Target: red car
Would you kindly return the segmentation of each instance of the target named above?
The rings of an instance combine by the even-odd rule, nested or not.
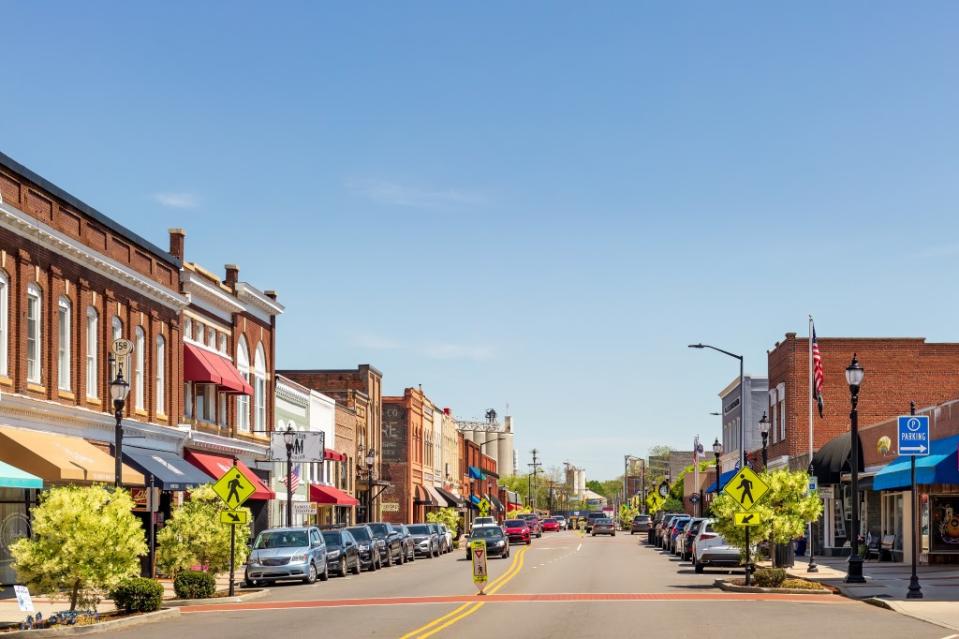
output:
[[[505,531],[508,538],[511,543],[515,542],[524,543],[528,545],[531,543],[530,529],[525,520],[521,519],[509,519],[504,522]]]
[[[547,518],[542,521],[542,528],[544,532],[549,531],[556,532],[560,530],[560,524],[556,519],[552,518]]]

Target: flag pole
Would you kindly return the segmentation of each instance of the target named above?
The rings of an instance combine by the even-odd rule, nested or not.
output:
[[[808,360],[809,382],[808,405],[808,431],[809,457],[808,472],[811,478],[814,472],[813,465],[814,443],[814,417],[813,400],[815,385],[813,366],[813,345],[814,323],[811,313],[809,319],[808,342]],[[807,568],[807,572],[819,572],[813,558],[814,552],[813,525],[811,520],[808,524],[807,542],[807,550],[809,554],[809,560]]]

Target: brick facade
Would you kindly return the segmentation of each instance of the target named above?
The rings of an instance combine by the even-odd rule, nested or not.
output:
[[[396,523],[425,521],[426,506],[415,502],[417,487],[424,484],[424,405],[427,401],[421,389],[406,388],[403,396],[383,397],[383,435],[382,478],[391,484],[383,493],[382,502],[399,504],[396,512],[383,511],[383,520]]]
[[[818,342],[824,368],[824,418],[820,418],[817,409],[814,419],[814,449],[819,448],[834,437],[849,430],[850,395],[844,372],[855,352],[865,372],[859,399],[859,424],[864,425],[873,424],[908,412],[911,399],[921,406],[936,404],[959,397],[959,343],[926,343],[924,338],[819,338]],[[770,436],[769,459],[772,467],[774,460],[788,457],[791,468],[804,469],[808,466],[808,338],[797,338],[796,333],[787,333],[784,340],[768,353],[768,371],[770,394],[778,388],[785,389],[785,438]],[[770,405],[770,420],[774,408]]]

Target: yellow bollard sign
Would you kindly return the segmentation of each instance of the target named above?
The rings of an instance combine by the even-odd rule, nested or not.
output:
[[[483,540],[475,540],[470,542],[470,549],[472,562],[473,580],[478,589],[480,594],[482,594],[488,579],[486,542]]]

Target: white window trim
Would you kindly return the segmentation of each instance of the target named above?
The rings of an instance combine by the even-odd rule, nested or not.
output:
[[[72,364],[71,360],[72,352],[72,304],[68,298],[62,295],[58,301],[58,354],[58,389],[70,392],[72,388],[71,375]],[[64,331],[64,322],[67,326]],[[65,317],[65,322],[61,321]]]
[[[258,343],[255,354],[254,363],[254,422],[256,430],[264,430],[266,427],[266,374],[265,355],[262,343]]]
[[[9,278],[5,272],[0,271],[0,375],[7,377],[9,373],[8,362],[8,343],[9,339],[8,326],[9,292]]]
[[[42,384],[42,369],[43,353],[42,342],[43,338],[42,321],[43,316],[42,303],[42,292],[40,288],[37,284],[32,282],[28,285],[27,316],[27,381],[31,383]],[[35,300],[36,317],[34,324],[36,330],[36,334],[33,339],[36,358],[35,359],[33,369],[34,375],[30,376],[30,361],[31,357],[29,319],[30,309],[33,305],[33,300]]]
[[[165,404],[165,368],[166,346],[164,335],[158,335],[156,339],[155,352],[155,367],[156,375],[155,380],[156,414],[166,415]]]
[[[86,396],[95,400],[98,396],[98,333],[99,315],[97,311],[94,307],[90,306],[87,310],[87,318],[85,331],[86,341],[86,364],[85,368],[86,380]]]
[[[251,399],[248,395],[239,394],[236,398],[236,408],[237,412],[236,423],[238,432],[249,432],[251,420],[250,413]],[[241,337],[237,350],[237,368],[243,377],[248,383],[252,381],[249,360],[249,350],[245,338]]]
[[[137,326],[135,330],[134,376],[135,408],[138,410],[145,410],[146,393],[145,382],[145,333],[142,327]]]

